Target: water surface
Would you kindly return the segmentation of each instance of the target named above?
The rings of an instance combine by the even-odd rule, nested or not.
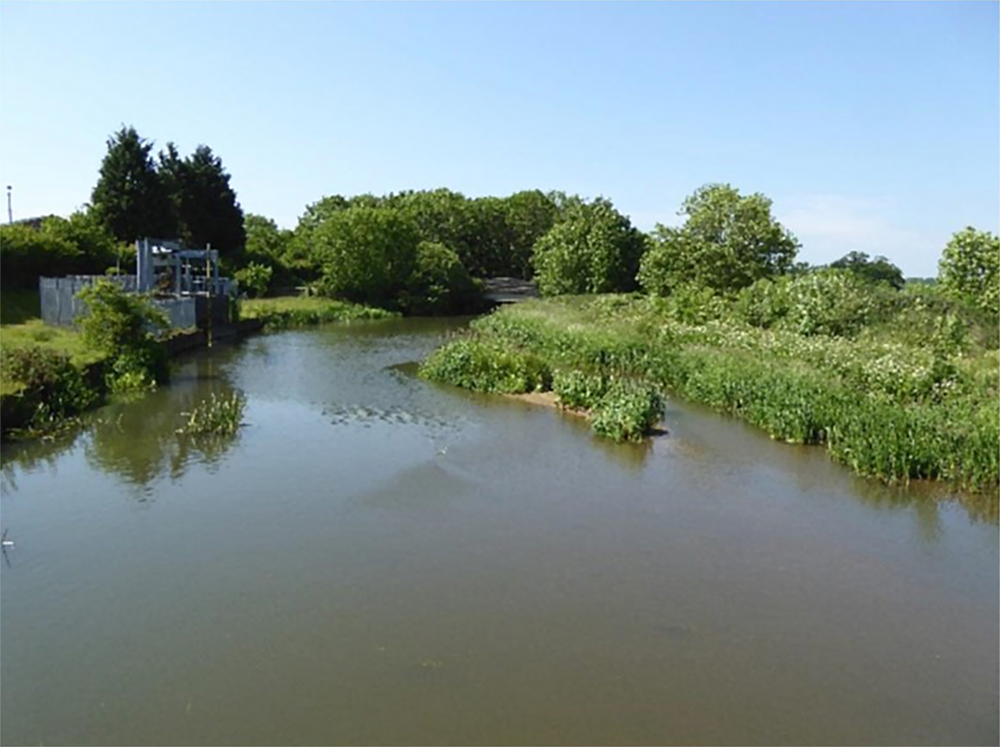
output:
[[[411,364],[439,344],[454,322],[409,320],[355,324],[257,337],[181,360],[172,385],[139,401],[104,407],[92,427],[70,442],[3,447],[2,522],[16,543],[2,572],[0,740],[8,744],[991,744],[998,742],[998,539],[994,501],[962,504],[854,478],[819,450],[778,445],[745,425],[674,401],[667,405],[668,435],[639,446],[618,446],[593,438],[585,423],[551,410],[428,384],[413,377]],[[210,392],[236,389],[247,395],[246,424],[234,439],[194,440],[175,434],[183,413]]]

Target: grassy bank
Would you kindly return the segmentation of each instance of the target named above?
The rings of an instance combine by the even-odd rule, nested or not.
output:
[[[274,298],[248,299],[241,302],[239,315],[244,319],[263,319],[266,330],[276,330],[334,322],[368,319],[382,319],[399,317],[398,313],[378,308],[315,296],[289,296]]]
[[[692,323],[680,322],[661,299],[612,295],[533,301],[508,307],[473,322],[470,338],[457,340],[435,353],[422,368],[428,378],[491,391],[490,381],[463,379],[472,364],[484,371],[491,370],[490,351],[503,351],[494,368],[501,371],[521,359],[546,367],[555,383],[572,371],[579,378],[571,387],[598,398],[605,381],[636,381],[745,419],[781,441],[824,445],[834,457],[859,473],[892,482],[923,478],[943,480],[970,490],[996,491],[1000,445],[998,421],[998,353],[973,342],[941,345],[932,330],[920,343],[891,342],[893,336],[873,328],[852,339],[757,328],[732,318]],[[478,346],[479,358],[468,356],[469,345]],[[524,380],[528,387],[546,386],[534,380]]]

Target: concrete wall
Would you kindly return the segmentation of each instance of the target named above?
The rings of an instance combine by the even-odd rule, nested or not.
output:
[[[40,278],[39,282],[41,313],[42,320],[51,325],[72,326],[77,318],[87,313],[86,304],[76,297],[80,290],[90,285],[99,278],[105,278],[122,286],[126,291],[136,292],[136,277],[131,276],[73,276],[61,278]],[[199,327],[198,321],[207,318],[207,299],[199,297],[153,299],[152,303],[166,314],[173,328]],[[213,323],[220,324],[228,322],[229,299],[217,298],[213,302]]]
[[[153,299],[152,303],[163,311],[170,321],[170,327],[177,329],[196,327],[198,323],[196,297],[185,297],[177,299]]]
[[[127,291],[135,292],[136,281],[134,276],[71,276],[59,278],[39,278],[41,317],[45,323],[62,326],[71,326],[77,317],[86,313],[86,305],[75,296],[84,288],[93,284],[97,278],[105,278],[120,285]]]

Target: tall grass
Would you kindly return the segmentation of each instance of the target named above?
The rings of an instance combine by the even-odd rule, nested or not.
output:
[[[241,319],[262,319],[267,330],[276,330],[315,325],[332,322],[368,319],[383,319],[400,317],[398,313],[379,308],[321,297],[291,296],[269,299],[249,299],[241,302],[240,311]]]
[[[512,394],[547,390],[551,387],[552,375],[549,365],[538,356],[524,351],[505,349],[495,344],[470,337],[458,339],[439,349],[423,362],[419,370],[419,375],[424,378],[448,383],[475,391]]]
[[[242,419],[246,403],[245,397],[240,392],[233,392],[228,395],[218,395],[214,392],[201,401],[189,412],[184,414],[186,420],[179,432],[184,434],[197,435],[203,435],[207,434],[228,436],[234,434],[242,424]]]
[[[564,297],[510,306],[473,322],[473,330],[482,351],[502,351],[505,356],[532,355],[553,368],[553,388],[569,406],[594,408],[612,379],[636,379],[749,421],[776,439],[795,443],[824,445],[833,457],[858,473],[895,483],[921,478],[945,480],[968,490],[997,490],[1000,441],[998,422],[1000,372],[997,350],[986,350],[976,343],[912,345],[866,336],[850,339],[751,327],[737,319],[684,323],[665,311],[663,300],[626,296]],[[940,331],[929,330],[927,339],[941,339]]]

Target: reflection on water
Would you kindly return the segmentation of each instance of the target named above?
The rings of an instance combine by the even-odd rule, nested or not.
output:
[[[81,448],[88,463],[96,470],[116,476],[146,497],[152,494],[152,486],[160,479],[180,480],[191,463],[204,464],[210,470],[216,467],[230,449],[240,440],[240,429],[232,434],[192,434],[180,432],[187,414],[212,392],[224,395],[233,393],[234,389],[213,361],[206,359],[188,359],[178,364],[174,384],[140,397],[118,398],[83,420],[83,426],[76,434],[54,441],[33,441],[5,446],[3,454],[3,491],[16,491],[18,471],[34,471],[45,465],[54,466],[61,456]]]
[[[18,542],[9,567],[0,564],[3,623],[1,742],[91,744],[582,744],[996,744],[998,570],[996,498],[956,496],[937,486],[888,487],[852,476],[819,449],[778,445],[744,424],[675,401],[667,404],[667,435],[623,446],[593,436],[586,421],[549,408],[423,383],[413,367],[454,325],[440,320],[398,320],[265,335],[183,359],[170,386],[134,402],[118,402],[97,412],[79,437],[3,447],[2,516]],[[246,395],[246,426],[228,439],[195,439],[177,433],[185,413],[211,392]]]
[[[188,356],[177,363],[171,385],[141,397],[120,398],[84,419],[81,429],[54,439],[4,444],[0,466],[0,488],[5,494],[18,490],[18,473],[54,468],[61,457],[81,449],[93,468],[116,476],[148,497],[159,479],[180,480],[190,464],[202,464],[212,472],[241,438],[241,429],[230,435],[178,433],[186,414],[211,393],[226,395],[235,391],[230,363],[242,360],[241,366],[279,363],[266,338],[250,338],[242,349],[230,346],[217,349],[213,355]],[[394,352],[412,356],[412,340],[390,336],[402,323],[393,319],[350,329],[353,362],[363,383],[381,378],[380,386],[393,382],[401,396],[386,396],[391,389],[384,390],[381,402],[357,401],[350,381],[331,388],[330,402],[315,401],[315,392],[310,392],[310,400],[333,427],[414,426],[430,432],[430,443],[439,448],[457,435],[469,419],[462,408],[442,411],[438,404],[428,407],[412,395],[427,385],[446,392],[454,399],[469,401],[481,407],[530,412],[543,406],[518,400],[474,393],[447,386],[423,384],[417,378],[417,361],[405,360],[382,365]],[[592,450],[608,461],[638,475],[653,455],[698,463],[709,455],[700,435],[672,428],[689,413],[709,416],[716,422],[710,436],[734,445],[750,461],[761,446],[758,433],[745,423],[715,414],[699,406],[669,402],[666,413],[667,433],[638,443],[617,443],[592,435],[586,419],[556,410],[554,415],[567,430],[588,435]],[[940,533],[940,510],[945,506],[959,506],[973,523],[1000,524],[1000,501],[995,493],[962,493],[939,484],[918,481],[907,485],[889,485],[861,477],[848,477],[852,497],[877,510],[911,512],[927,539]],[[778,458],[804,492],[822,487],[831,470],[842,474],[846,471],[830,462],[819,469],[802,469],[803,459],[819,464],[828,460],[820,448],[783,444]],[[373,365],[365,366],[358,356],[359,346]],[[344,335],[344,330],[330,330],[332,336]]]
[[[213,467],[238,442],[240,431],[230,434],[191,434],[179,432],[187,414],[208,395],[201,390],[175,393],[170,396],[152,396],[141,405],[110,405],[90,430],[84,446],[86,458],[95,469],[116,475],[128,483],[148,489],[156,480],[166,476],[175,481],[182,477],[190,463],[197,462]],[[233,389],[217,385],[212,389],[218,393],[230,393]]]

